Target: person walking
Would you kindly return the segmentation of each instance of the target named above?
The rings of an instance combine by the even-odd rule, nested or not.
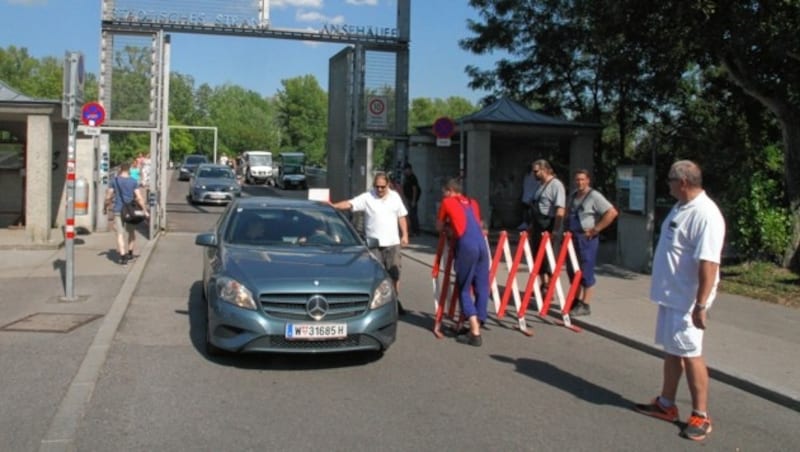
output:
[[[567,203],[567,230],[571,232],[581,271],[581,288],[569,314],[574,316],[591,315],[590,303],[596,282],[594,271],[599,247],[599,234],[611,224],[618,216],[618,212],[608,200],[598,191],[591,187],[591,179],[588,170],[580,169],[575,172],[574,180],[576,189],[570,196]],[[570,274],[570,280],[576,269],[571,269]]]
[[[463,195],[461,183],[458,178],[451,178],[442,189],[444,196],[437,217],[436,228],[439,233],[445,233],[457,239],[454,260],[457,287],[462,314],[469,321],[469,329],[457,335],[456,341],[478,347],[482,345],[481,326],[488,316],[489,280],[489,265],[490,259],[483,232],[479,206],[476,201]]]
[[[555,175],[552,167],[548,161],[543,159],[538,159],[532,163],[534,177],[538,180],[539,184],[532,200],[532,220],[529,235],[532,252],[536,254],[541,242],[543,233],[547,232],[551,234],[551,239],[556,249],[560,238],[566,203],[566,191],[564,185]],[[549,275],[553,272],[546,257],[539,273],[542,277],[545,285],[549,283]]]
[[[410,224],[410,235],[414,236],[418,235],[420,231],[418,217],[418,204],[421,194],[420,185],[411,165],[407,162],[404,167],[404,175],[402,188],[404,197],[408,206],[408,217]]]
[[[719,277],[719,268],[726,229],[724,218],[715,202],[709,198],[702,187],[702,172],[693,161],[681,160],[672,165],[668,174],[669,194],[678,200],[662,224],[660,236],[653,260],[650,299],[658,305],[658,312],[655,336],[656,342],[665,348],[661,394],[649,403],[635,405],[634,409],[643,414],[674,423],[680,418],[675,398],[680,379],[685,369],[692,404],[692,412],[680,434],[686,438],[698,441],[705,439],[712,430],[712,422],[708,412],[708,371],[703,355],[703,339],[708,320],[707,313],[715,298]]]
[[[373,188],[349,200],[345,200],[330,204],[338,210],[351,210],[355,212],[365,212],[365,235],[378,241],[380,256],[382,262],[393,282],[395,293],[399,295],[399,285],[401,265],[401,248],[408,245],[407,211],[400,195],[397,191],[391,189],[389,178],[386,173],[380,172],[373,177]],[[406,312],[398,299],[398,311],[403,316]]]
[[[118,257],[118,263],[124,265],[134,259],[135,243],[136,236],[135,231],[136,225],[123,222],[121,214],[124,205],[135,199],[137,203],[144,212],[145,218],[149,217],[149,213],[145,205],[145,201],[139,190],[137,181],[130,176],[130,164],[122,163],[116,176],[111,182],[106,192],[105,205],[106,214],[110,210],[113,214],[113,226],[116,233]]]

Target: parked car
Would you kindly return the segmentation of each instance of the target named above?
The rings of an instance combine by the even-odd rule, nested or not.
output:
[[[191,203],[226,203],[231,201],[236,197],[241,196],[241,187],[237,178],[233,170],[226,165],[205,163],[198,166],[191,178],[189,186],[189,199]]]
[[[186,155],[183,161],[179,168],[178,180],[189,180],[197,167],[200,164],[209,162],[207,157],[203,155]]]
[[[227,352],[321,353],[363,351],[383,352],[395,341],[398,317],[398,304],[391,280],[381,264],[345,217],[327,203],[275,197],[238,198],[228,206],[213,231],[197,235],[195,243],[204,247],[203,258],[202,293],[207,302],[206,348],[209,355]]]

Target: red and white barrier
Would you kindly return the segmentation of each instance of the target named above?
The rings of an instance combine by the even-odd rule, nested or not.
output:
[[[494,253],[492,253],[487,239],[486,244],[492,258],[489,279],[491,295],[498,320],[505,317],[509,301],[513,297],[519,331],[528,336],[532,336],[533,332],[527,325],[526,314],[532,297],[535,304],[535,315],[546,322],[561,325],[577,332],[582,330],[573,324],[568,313],[580,287],[581,272],[571,233],[566,232],[557,257],[554,252],[551,235],[545,232],[534,257],[531,249],[527,232],[522,232],[515,252],[512,258],[507,232],[501,231]],[[432,272],[435,315],[435,322],[433,331],[437,338],[444,337],[441,328],[446,311],[449,319],[454,320],[458,299],[458,293],[453,275],[454,241],[449,241],[441,234],[439,240]],[[566,296],[561,285],[561,274],[567,259],[574,271]],[[553,273],[546,290],[542,291],[542,282],[539,273],[546,259]],[[527,267],[527,280],[524,292],[521,297],[517,279],[524,256]],[[502,260],[505,264],[508,274],[502,297],[499,292],[497,274]],[[555,297],[559,320],[551,320],[548,316]],[[459,329],[464,321],[463,316],[459,316],[453,329]],[[444,261],[444,271],[441,273],[442,261]]]

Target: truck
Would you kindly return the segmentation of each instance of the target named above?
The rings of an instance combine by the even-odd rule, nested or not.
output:
[[[272,152],[263,150],[248,150],[243,153],[242,158],[242,167],[241,172],[247,184],[266,183],[270,185],[274,185],[275,177],[273,165]]]
[[[305,171],[306,160],[304,152],[281,152],[278,157],[278,172],[276,180],[277,186],[282,189],[298,188],[305,190],[308,188]]]

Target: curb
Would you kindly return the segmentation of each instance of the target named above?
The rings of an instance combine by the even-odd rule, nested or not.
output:
[[[103,365],[106,359],[113,339],[132,298],[152,253],[161,235],[157,234],[153,239],[149,241],[131,269],[98,330],[76,374],[71,382],[54,415],[51,419],[47,430],[40,443],[39,451],[56,451],[63,452],[75,450],[75,438],[80,423],[84,416]]]

